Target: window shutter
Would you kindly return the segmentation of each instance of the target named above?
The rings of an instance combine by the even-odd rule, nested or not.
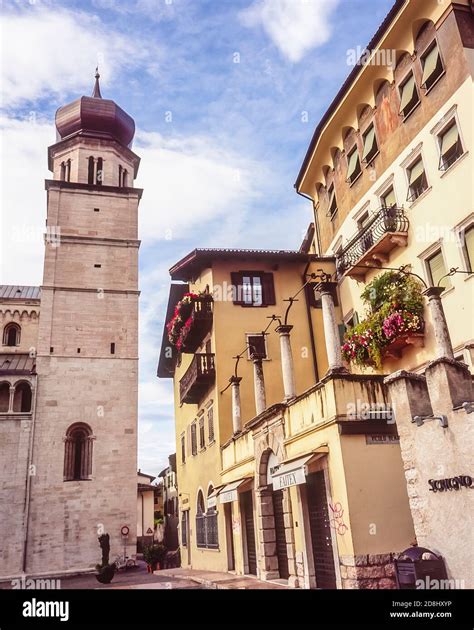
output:
[[[357,170],[358,164],[358,158],[359,160],[358,152],[357,148],[355,148],[349,157],[348,163],[347,178],[349,181],[358,170],[358,168]]]
[[[438,64],[441,63],[439,51],[437,45],[434,45],[424,59],[423,69],[423,73],[421,85],[425,85],[430,77],[434,73],[437,68]]]
[[[243,304],[242,276],[241,272],[231,272],[231,282],[233,289],[233,303],[237,305]]]
[[[414,75],[413,77],[413,73],[403,86],[402,88],[401,101],[399,113],[404,115],[406,109],[411,102],[414,97],[414,93],[416,89]]]
[[[441,150],[441,154],[444,156],[450,148],[454,146],[457,142],[459,137],[459,133],[456,124],[454,124],[443,134],[442,139]]]
[[[274,284],[273,273],[263,273],[262,276],[263,298],[263,305],[275,305],[276,303]]]
[[[345,324],[339,324],[338,327],[340,341],[341,345],[344,343],[344,336],[346,331],[346,327]]]
[[[375,150],[376,139],[375,136],[375,129],[373,125],[369,130],[365,136],[364,141],[364,146],[362,158],[363,161],[366,160],[369,155],[371,155],[372,151]]]
[[[414,184],[416,180],[417,180],[423,175],[424,171],[423,161],[420,159],[412,166],[410,170],[409,183],[410,186]]]

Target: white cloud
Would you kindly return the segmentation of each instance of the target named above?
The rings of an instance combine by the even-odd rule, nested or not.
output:
[[[337,6],[340,0],[258,0],[239,14],[243,24],[250,27],[261,26],[274,43],[291,62],[299,62],[308,51],[327,42],[331,34],[330,16]]]
[[[88,93],[92,92],[94,67],[99,63],[102,83],[106,85],[114,76],[123,75],[123,67],[145,63],[153,73],[156,69],[157,58],[160,54],[156,44],[151,51],[146,41],[134,42],[132,38],[118,33],[104,26],[96,15],[47,8],[43,5],[27,5],[27,10],[6,12],[2,19],[1,67],[2,107],[11,107],[43,97],[61,97],[69,92]]]
[[[47,166],[47,146],[53,142],[55,137],[54,126],[44,121],[33,119],[18,120],[5,118],[0,119],[2,141],[1,146],[0,178],[1,182],[0,249],[0,279],[3,283],[40,285],[42,279],[43,251],[43,234],[45,230],[46,206],[46,194],[44,188],[44,179],[50,176]]]
[[[204,223],[220,217],[224,218],[232,214],[245,215],[249,202],[256,197],[263,178],[263,166],[225,149],[217,140],[212,142],[206,137],[178,137],[166,138],[157,133],[139,133],[135,149],[142,159],[136,185],[144,187],[145,191],[140,207],[140,230],[142,239],[149,240],[163,239],[172,240],[192,237],[192,229],[198,226],[205,233]]]

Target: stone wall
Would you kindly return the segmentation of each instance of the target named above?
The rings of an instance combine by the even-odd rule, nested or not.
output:
[[[386,378],[395,411],[411,511],[414,523],[418,545],[429,549],[444,558],[449,578],[457,580],[467,588],[473,587],[472,569],[474,558],[471,542],[472,538],[472,486],[433,492],[430,480],[442,480],[462,476],[472,476],[473,423],[469,413],[473,407],[472,378],[465,364],[446,358],[440,358],[430,363],[422,375],[401,371]]]
[[[396,589],[396,584],[394,558],[394,554],[378,554],[376,555],[367,555],[345,556],[340,556],[340,571],[342,586],[343,589]]]

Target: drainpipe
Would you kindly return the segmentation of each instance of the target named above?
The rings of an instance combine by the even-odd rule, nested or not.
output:
[[[36,374],[34,393],[32,404],[32,415],[27,462],[26,473],[26,488],[24,512],[24,536],[22,554],[22,561],[21,565],[23,574],[26,574],[28,537],[29,531],[30,502],[31,500],[31,479],[30,468],[33,458],[34,436],[35,431],[36,409],[38,386],[38,380]]]
[[[308,195],[299,191],[295,184],[295,189],[298,195],[299,195],[306,199],[311,201],[313,208],[313,212],[315,227],[318,255],[321,256],[321,247],[320,234],[319,221],[315,210],[314,203],[314,199]]]

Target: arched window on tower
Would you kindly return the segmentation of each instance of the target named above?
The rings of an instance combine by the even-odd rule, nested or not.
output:
[[[123,187],[127,187],[128,185],[128,172],[125,168],[123,171]]]
[[[96,182],[97,185],[102,185],[103,181],[103,159],[99,157],[97,160]]]
[[[123,166],[119,165],[119,171],[118,186],[121,187],[122,185],[122,167]]]
[[[91,155],[88,159],[88,184],[93,184],[94,182],[94,159]]]
[[[61,162],[60,169],[60,180],[63,181],[65,180],[66,174],[66,166],[64,162]]]
[[[16,384],[14,392],[13,403],[13,411],[16,412],[28,413],[31,412],[32,396],[32,392],[30,384],[26,382],[21,382]]]
[[[70,181],[71,167],[71,159],[68,159],[65,166],[65,181]]]
[[[87,480],[91,479],[92,473],[92,453],[94,436],[90,427],[84,423],[75,423],[69,427],[64,439],[65,445],[64,468],[64,481],[81,480]]]
[[[0,385],[0,413],[8,413],[9,409],[10,393],[10,382],[2,382]]]
[[[10,346],[19,346],[20,342],[21,329],[19,325],[15,323],[10,323],[5,326],[3,336],[3,345]]]

